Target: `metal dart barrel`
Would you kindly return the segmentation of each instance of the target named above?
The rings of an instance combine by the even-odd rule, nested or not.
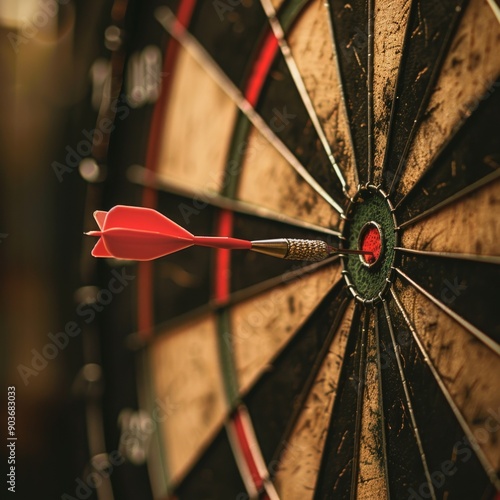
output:
[[[346,250],[333,247],[321,240],[281,238],[282,239],[259,240],[251,242],[251,250],[257,252],[276,257],[289,260],[316,261],[321,261],[333,255],[344,254],[350,254],[361,255],[371,253],[359,250]]]

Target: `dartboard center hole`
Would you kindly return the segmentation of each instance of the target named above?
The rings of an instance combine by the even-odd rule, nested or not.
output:
[[[363,227],[360,232],[358,243],[358,248],[363,251],[368,253],[360,255],[360,259],[363,264],[368,267],[374,266],[379,260],[381,256],[383,248],[383,239],[381,227],[375,222],[368,222]]]

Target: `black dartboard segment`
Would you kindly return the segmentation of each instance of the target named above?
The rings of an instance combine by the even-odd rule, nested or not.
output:
[[[153,278],[154,276],[155,323],[159,325],[166,321],[208,304],[211,298],[210,275],[210,270],[212,262],[212,253],[210,249],[194,247],[186,249],[183,254],[179,253],[154,261]],[[187,211],[185,207],[192,207],[192,200],[166,193],[160,193],[158,197],[158,210],[187,229],[194,234],[206,233],[209,227],[211,231],[215,224],[217,211],[209,205],[195,214]]]
[[[358,461],[357,438],[360,432],[361,416],[359,412],[362,396],[366,357],[366,333],[367,322],[366,315],[358,309],[355,311],[339,382],[339,389],[335,401],[321,465],[318,477],[315,494],[315,499],[327,499],[335,497],[344,498],[351,498],[355,495]]]
[[[341,281],[325,298],[323,302],[273,363],[269,372],[264,375],[244,399],[251,416],[264,459],[269,463],[278,458],[287,441],[288,436],[310,390],[316,374],[320,367],[336,332],[349,298],[343,289],[344,285]]]
[[[408,328],[401,314],[393,302],[389,306],[388,318],[379,310],[379,326],[381,341],[384,345],[391,345],[390,327],[396,336],[401,335],[395,355],[401,358],[400,382],[404,376],[408,390],[408,398],[405,403],[410,402],[415,421],[417,426],[427,470],[427,484],[414,482],[407,490],[408,495],[417,494],[421,496],[428,495],[431,489],[437,498],[446,498],[447,494],[451,498],[487,498],[493,491],[488,478],[472,447],[426,363],[417,345],[408,334]]]
[[[292,261],[270,259],[266,256],[252,252],[233,252],[231,257],[233,265],[231,276],[231,290],[235,292],[270,279],[285,275],[290,272],[298,271],[309,264],[308,262]],[[234,217],[234,236],[239,238],[253,240],[261,240],[276,238],[293,238],[320,239],[334,246],[338,246],[338,238],[330,235],[321,234],[303,229],[295,228],[276,222],[239,214]]]
[[[417,493],[421,485],[428,486],[425,468],[422,458],[417,436],[419,432],[412,421],[411,416],[411,403],[408,399],[397,360],[399,345],[411,341],[408,329],[399,329],[395,332],[396,347],[388,334],[385,315],[380,309],[376,327],[379,335],[381,366],[380,372],[383,398],[387,447],[386,451],[388,472],[390,487],[390,494],[396,498],[405,498],[412,487]],[[392,431],[397,428],[397,432]]]
[[[266,16],[259,2],[199,2],[189,27],[191,32],[213,58],[235,85],[243,91],[245,82],[248,76],[249,64],[258,48],[259,43],[266,29]]]
[[[414,134],[423,117],[424,111],[439,73],[440,68],[451,42],[453,34],[459,22],[463,10],[467,3],[467,0],[447,0],[440,2],[429,0],[414,0],[412,4],[403,49],[402,59],[398,72],[398,76],[391,113],[389,133],[383,168],[383,188],[389,192],[397,187],[402,169]]]
[[[197,464],[186,478],[176,489],[176,494],[180,498],[214,499],[217,498],[237,498],[245,493],[245,486],[242,482],[226,432],[223,429],[216,437],[203,457]]]
[[[345,206],[346,202],[340,182],[333,169],[332,165],[308,115],[305,106],[292,78],[283,56],[279,53],[271,69],[270,76],[262,92],[257,109],[267,123],[313,177],[333,198],[338,203]]]
[[[373,17],[373,0],[357,0],[353,2],[335,1],[329,2],[329,7],[333,32],[342,82],[342,86],[351,125],[356,162],[361,182],[367,182],[369,177],[368,170],[373,158],[368,157],[372,150],[369,144],[369,123],[372,119],[373,110],[369,108],[369,80],[368,76],[371,69],[368,64],[368,57],[373,27],[369,19]]]
[[[497,174],[500,167],[500,145],[497,132],[500,126],[500,118],[498,111],[500,104],[499,82],[494,86],[495,90],[488,92],[480,103],[478,108],[440,153],[410,193],[402,200],[398,210],[398,217],[402,224],[444,202],[454,195],[474,184]]]
[[[454,311],[462,318],[479,329],[498,344],[500,343],[500,323],[488,313],[495,308],[497,303],[497,298],[491,283],[496,283],[500,278],[500,270],[498,265],[481,262],[473,262],[456,258],[447,258],[426,256],[404,255],[401,264],[401,269],[416,282],[440,302]]]

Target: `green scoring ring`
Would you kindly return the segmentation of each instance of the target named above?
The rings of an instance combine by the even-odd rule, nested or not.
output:
[[[385,193],[374,186],[368,186],[360,189],[348,207],[346,214],[344,227],[342,233],[342,244],[345,249],[359,249],[359,237],[364,226],[371,222],[379,226],[382,237],[382,251],[376,265],[367,267],[357,255],[348,255],[342,257],[344,269],[343,274],[350,290],[356,299],[364,303],[372,303],[380,300],[391,282],[395,252],[398,237],[397,226],[392,205]]]

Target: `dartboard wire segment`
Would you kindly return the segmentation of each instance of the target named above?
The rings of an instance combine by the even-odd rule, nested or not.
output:
[[[291,54],[290,48],[286,40],[282,26],[276,16],[276,12],[272,3],[270,0],[261,0],[262,5],[268,17],[272,30],[284,57],[288,68],[306,109],[309,117],[320,140],[323,147],[342,186],[343,191],[347,196],[346,187],[346,182],[338,165],[334,157],[324,131],[321,125],[296,63]]]
[[[263,135],[283,156],[298,173],[303,178],[336,210],[342,215],[343,209],[323,188],[310,174],[286,146],[276,135],[270,127],[255,110],[249,102],[226,76],[198,42],[178,23],[172,12],[168,10],[161,10],[157,15],[168,32],[178,40],[181,44],[211,75],[219,84],[237,105],[240,110],[245,114],[250,121]]]
[[[133,165],[128,169],[127,176],[131,182],[150,188],[162,190],[182,197],[188,199],[195,199],[199,196],[205,202],[209,202],[209,205],[222,209],[249,215],[259,218],[280,222],[314,232],[321,233],[338,237],[341,235],[340,231],[295,218],[283,213],[268,209],[264,206],[259,205],[222,195],[218,192],[207,189],[201,194],[189,187],[166,178],[148,170],[138,165]]]
[[[312,265],[283,263],[270,257],[225,249],[189,249],[138,268],[138,335],[142,379],[139,384],[143,409],[151,414],[158,399],[172,401],[173,412],[155,430],[149,459],[154,498],[492,498],[499,489],[500,333],[495,315],[500,256],[498,222],[500,146],[497,136],[500,123],[500,63],[494,52],[500,41],[500,25],[494,4],[485,0],[390,0],[242,2],[219,12],[211,2],[171,1],[156,11],[156,20],[166,29],[165,68],[172,75],[159,100],[146,165],[128,170],[130,181],[145,191],[144,202],[195,233],[250,240],[265,238],[329,238],[329,244],[372,252],[372,257],[349,255]]]

